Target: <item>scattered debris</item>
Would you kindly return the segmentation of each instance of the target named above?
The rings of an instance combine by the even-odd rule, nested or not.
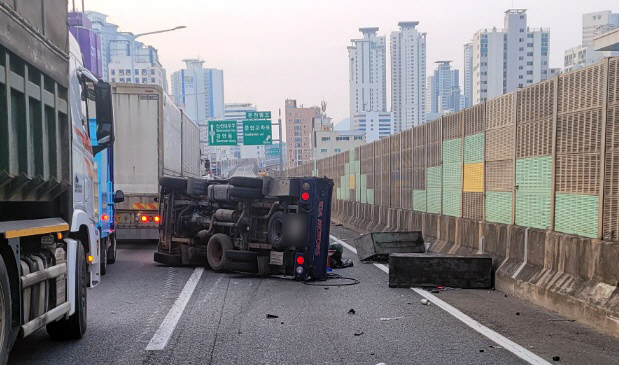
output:
[[[375,364],[378,365],[387,365],[384,363],[377,363],[379,364]]]
[[[324,287],[324,290],[329,290],[329,287]]]
[[[348,312],[348,314],[354,315],[356,312],[355,310],[351,308]]]
[[[282,325],[284,325],[284,322],[281,322]]]
[[[479,352],[481,353],[485,352],[484,349],[480,349]]]
[[[372,356],[376,355],[374,353],[370,353],[371,357]]]
[[[504,348],[501,346],[495,345],[491,345],[488,347],[496,349],[500,349]]]
[[[507,298],[509,296],[506,294],[503,296]]]
[[[116,312],[114,311],[112,311],[111,314],[116,314]]]
[[[561,322],[575,322],[575,320],[573,319],[548,319],[548,321]]]
[[[421,304],[425,305],[429,305],[430,303],[430,301],[429,300],[424,298],[425,299],[421,299]]]
[[[430,292],[436,294],[440,293],[440,290],[435,290],[437,289],[433,290]]]
[[[515,315],[519,316],[520,314],[520,312],[516,312]]]
[[[363,334],[365,332],[361,331],[360,332],[356,332],[355,331],[354,336],[359,336]]]
[[[553,356],[553,361],[560,361],[560,356]]]
[[[404,317],[394,317],[392,318],[380,318],[380,321],[388,321],[402,319],[406,318]]]
[[[279,318],[279,316],[271,314],[267,314],[266,317],[267,318]]]

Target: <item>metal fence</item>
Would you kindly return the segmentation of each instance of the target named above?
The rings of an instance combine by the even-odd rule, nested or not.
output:
[[[491,222],[554,230],[558,232],[615,241],[619,240],[619,58],[606,58],[601,62],[510,93],[459,112],[446,115],[434,121],[317,162],[319,174],[332,178],[336,184],[334,215],[369,214],[375,212],[393,215],[388,210],[411,210]],[[312,170],[302,166],[288,171],[288,175],[306,175]],[[387,217],[362,217],[359,219],[389,221]]]

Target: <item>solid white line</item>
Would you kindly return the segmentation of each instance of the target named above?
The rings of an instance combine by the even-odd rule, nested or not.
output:
[[[163,350],[172,334],[184,310],[196,287],[204,271],[204,268],[198,266],[194,271],[190,277],[170,310],[160,326],[148,344],[145,350]]]
[[[434,295],[422,289],[414,288],[410,288],[415,292],[447,312],[476,331],[530,364],[538,365],[545,364],[550,365],[550,363],[542,358],[521,346],[498,333],[486,327],[481,324],[449,304],[448,304]],[[331,236],[332,239],[355,253],[356,249],[333,236]],[[373,265],[387,274],[389,273],[389,267],[383,264],[375,263]]]
[[[330,238],[336,242],[340,244],[349,250],[356,254],[357,252],[356,248],[332,235],[330,235]]]

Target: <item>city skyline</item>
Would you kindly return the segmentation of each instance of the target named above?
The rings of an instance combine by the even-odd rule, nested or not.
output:
[[[398,21],[416,20],[421,23],[423,32],[427,33],[427,67],[432,67],[436,60],[452,60],[453,67],[463,71],[463,45],[471,41],[475,32],[481,28],[501,24],[505,11],[510,8],[526,8],[531,25],[550,28],[552,39],[549,63],[550,67],[562,67],[564,51],[579,43],[582,35],[581,14],[605,10],[618,11],[604,1],[592,1],[572,4],[568,9],[558,1],[537,2],[531,1],[479,1],[474,4],[447,1],[440,7],[403,1],[376,4],[371,1],[342,1],[335,4],[328,1],[297,1],[294,7],[284,0],[258,4],[250,1],[228,1],[224,3],[210,3],[196,2],[191,6],[177,7],[167,2],[155,0],[149,3],[149,17],[137,18],[133,14],[143,13],[143,5],[112,0],[86,0],[86,10],[95,10],[109,15],[109,21],[119,25],[121,30],[139,33],[185,24],[188,29],[145,37],[142,41],[158,49],[163,66],[168,70],[168,75],[181,68],[183,59],[199,57],[205,60],[205,67],[223,69],[226,73],[225,101],[249,100],[276,114],[279,108],[283,110],[285,98],[294,98],[306,101],[306,105],[318,105],[323,98],[330,103],[330,115],[338,122],[349,115],[347,46],[351,39],[358,38],[359,27],[379,27],[378,36],[385,36],[396,30]],[[298,25],[321,16],[322,22],[334,26],[309,28]],[[557,8],[562,8],[562,17],[549,17]],[[173,9],[178,16],[171,20],[167,15]],[[372,9],[372,11],[349,12],[350,9]],[[386,81],[390,83],[390,69]],[[452,9],[445,13],[444,8]]]

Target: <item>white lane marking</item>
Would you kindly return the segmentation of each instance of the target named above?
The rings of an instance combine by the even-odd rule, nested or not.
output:
[[[410,288],[415,292],[447,312],[476,331],[504,348],[525,361],[531,364],[538,365],[546,364],[550,365],[550,363],[542,358],[521,346],[498,333],[486,327],[481,324],[452,306],[443,301],[434,295],[422,289],[414,288]],[[357,252],[356,249],[333,236],[331,236],[332,239],[355,253]],[[373,263],[377,268],[388,274],[389,270],[388,266],[378,263]]]
[[[356,248],[332,235],[330,235],[330,238],[336,242],[340,244],[349,250],[356,254],[357,252]]]
[[[149,342],[146,348],[147,351],[156,350],[163,350],[177,325],[180,318],[198,283],[204,271],[204,268],[198,266],[193,272],[170,310],[160,326]]]

